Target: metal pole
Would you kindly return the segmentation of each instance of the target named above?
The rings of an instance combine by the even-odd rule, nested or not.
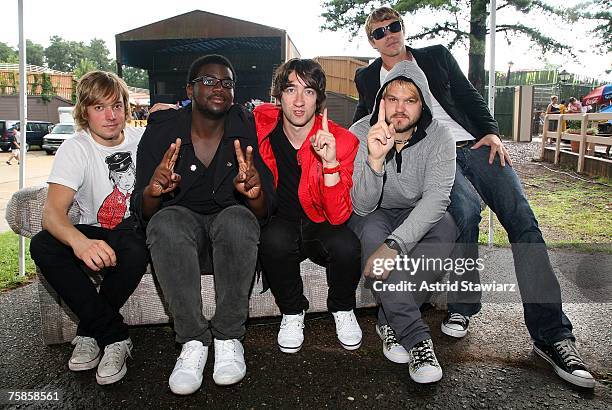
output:
[[[24,188],[26,165],[26,158],[27,152],[26,148],[27,142],[27,76],[25,64],[26,60],[26,43],[24,33],[23,4],[24,0],[18,0],[19,44],[19,92],[20,114],[20,130],[21,134],[20,151],[19,182],[19,189]],[[25,236],[19,235],[19,275],[23,277],[26,274],[25,269]]]
[[[490,14],[489,21],[490,41],[489,54],[490,58],[489,71],[489,83],[488,102],[490,113],[494,118],[495,90],[495,49],[496,27],[496,0],[490,0]],[[488,220],[489,224],[488,235],[488,246],[492,247],[494,238],[493,219],[493,213],[490,207],[488,207]]]

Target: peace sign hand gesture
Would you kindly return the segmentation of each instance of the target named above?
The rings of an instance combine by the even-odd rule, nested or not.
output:
[[[379,107],[377,123],[371,127],[367,137],[368,156],[371,164],[374,163],[380,163],[386,155],[394,146],[394,140],[395,130],[393,124],[387,125],[385,114],[385,104],[384,99],[381,99]]]
[[[172,143],[164,155],[160,163],[156,168],[150,180],[148,192],[151,197],[159,197],[162,195],[172,191],[177,187],[181,179],[179,174],[174,173],[174,169],[180,149],[181,143],[181,139],[177,137],[175,143]]]
[[[234,179],[234,186],[237,191],[249,199],[254,200],[259,198],[262,192],[260,176],[254,165],[253,156],[253,149],[251,146],[247,146],[246,151],[246,157],[241,148],[240,141],[236,139],[234,145],[236,156],[238,163],[238,173]]]
[[[336,141],[334,135],[328,131],[329,129],[327,113],[327,108],[325,108],[323,112],[322,121],[322,129],[318,130],[315,135],[310,138],[310,141],[316,153],[321,159],[324,166],[333,166],[337,165],[336,152]]]

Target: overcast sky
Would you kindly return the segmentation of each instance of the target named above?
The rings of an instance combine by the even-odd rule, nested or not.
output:
[[[92,2],[80,0],[25,0],[25,37],[46,47],[49,43],[49,37],[57,34],[67,40],[88,42],[92,38],[104,39],[113,57],[115,53],[114,35],[119,33],[197,9],[254,22],[286,30],[303,57],[334,55],[377,56],[363,33],[352,39],[348,33],[320,31],[323,20],[320,16],[322,9],[320,0],[267,0],[251,1],[237,0],[207,1],[203,0],[153,1],[106,0]],[[592,53],[580,54],[579,61],[572,61],[570,57],[546,56],[527,42],[515,39],[509,47],[502,35],[497,35],[496,71],[506,71],[509,59],[514,62],[513,70],[528,69],[543,69],[547,63],[559,65],[569,72],[612,81],[612,74],[605,74],[605,70],[612,70],[612,55],[599,56]],[[577,49],[589,50],[589,37],[584,26],[555,26],[550,20],[538,15],[524,17],[519,13],[504,10],[497,15],[497,23],[517,22],[531,23],[557,39],[573,45]],[[0,40],[16,48],[18,44],[18,21],[17,0],[2,0],[2,29],[0,33]],[[431,21],[436,17],[429,14],[421,14],[417,17],[409,16],[405,19],[408,33],[417,32],[416,22]],[[468,60],[466,49],[458,47],[452,52],[466,73]],[[415,47],[439,43],[434,39],[411,44]],[[576,0],[565,0],[564,4],[575,4]]]

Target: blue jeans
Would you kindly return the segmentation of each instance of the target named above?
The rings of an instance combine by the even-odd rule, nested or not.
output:
[[[512,248],[516,276],[523,303],[525,322],[532,339],[536,342],[549,345],[555,342],[569,338],[573,339],[571,323],[562,310],[560,287],[552,269],[543,237],[534,214],[524,194],[518,177],[513,168],[508,165],[501,167],[498,155],[491,166],[488,162],[490,147],[484,146],[472,151],[470,143],[465,146],[457,149],[457,167],[455,184],[451,192],[451,204],[448,210],[454,218],[459,230],[457,253],[463,253],[464,257],[477,257],[478,224],[480,220],[480,206],[478,198],[467,183],[468,179],[484,202],[491,208],[506,231]],[[471,316],[480,310],[480,294],[468,294],[454,299],[454,295],[449,295],[449,311]],[[478,283],[478,271],[474,270],[464,274],[463,279]]]

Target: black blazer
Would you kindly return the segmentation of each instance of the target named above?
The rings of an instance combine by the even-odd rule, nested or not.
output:
[[[434,97],[451,117],[477,140],[488,134],[500,135],[497,123],[491,115],[483,98],[475,89],[464,75],[451,53],[442,44],[419,49],[407,48],[427,77],[429,88]],[[355,76],[355,81],[359,96],[359,101],[353,119],[353,123],[372,112],[375,102],[376,94],[380,87],[380,70],[382,66],[382,59],[379,57],[367,67],[357,69]]]
[[[197,174],[189,169],[195,160],[195,153],[191,139],[191,106],[178,110],[165,110],[153,113],[149,118],[147,128],[138,145],[136,175],[136,183],[131,201],[131,209],[141,226],[146,226],[147,222],[142,215],[142,197],[143,191],[168,148],[179,137],[182,142],[174,172],[182,176],[180,184],[173,192],[163,195],[161,207],[181,204],[181,200],[197,179]],[[272,174],[259,156],[253,115],[240,105],[234,104],[226,116],[224,135],[219,144],[213,180],[213,200],[222,208],[238,204],[246,204],[246,198],[235,190],[233,181],[238,169],[233,141],[238,138],[244,151],[248,145],[253,147],[254,161],[262,182],[262,188],[265,193],[269,216],[274,212],[275,202]]]

